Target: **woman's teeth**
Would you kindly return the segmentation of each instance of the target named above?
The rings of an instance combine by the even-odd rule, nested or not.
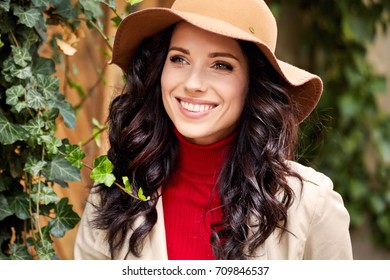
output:
[[[198,104],[194,104],[182,101],[180,101],[181,106],[187,110],[193,112],[202,112],[210,110],[214,108],[216,106],[210,105]]]

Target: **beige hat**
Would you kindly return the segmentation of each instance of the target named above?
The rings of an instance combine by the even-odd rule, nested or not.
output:
[[[124,18],[117,30],[114,43],[111,63],[116,64],[126,72],[129,61],[135,50],[142,40],[155,34],[180,21],[186,21],[193,25],[208,31],[236,39],[252,42],[258,46],[275,69],[283,78],[288,86],[288,92],[297,106],[297,114],[298,122],[303,121],[312,111],[317,104],[322,92],[322,82],[319,77],[276,58],[275,51],[277,36],[277,27],[275,19],[269,8],[263,0],[176,0],[171,8],[150,8],[135,12]]]

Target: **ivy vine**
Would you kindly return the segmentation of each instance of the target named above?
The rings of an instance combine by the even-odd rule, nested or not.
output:
[[[117,14],[115,0],[80,0],[76,1],[64,0],[6,0],[0,2],[0,166],[0,259],[41,259],[46,260],[59,258],[52,246],[53,238],[61,238],[80,221],[80,217],[73,210],[67,198],[59,198],[52,187],[56,184],[66,188],[69,182],[81,180],[80,169],[86,167],[91,169],[91,179],[109,186],[116,184],[136,199],[147,200],[140,188],[135,195],[127,178],[121,178],[123,185],[119,185],[112,172],[113,166],[106,156],[97,157],[92,168],[83,162],[85,155],[80,145],[69,143],[69,139],[59,139],[55,134],[58,121],[62,122],[71,129],[75,129],[76,119],[76,111],[61,92],[59,79],[56,75],[56,65],[61,64],[64,54],[74,51],[71,43],[66,41],[65,35],[77,36],[80,27],[83,23],[101,33],[110,50],[109,40],[102,31],[100,19],[103,13],[103,7],[111,9],[117,15],[111,20],[117,25],[122,18]],[[44,44],[52,47],[52,57],[41,57],[39,50]],[[52,25],[61,26],[64,31],[49,37],[48,31]],[[84,90],[75,82],[67,79],[68,86],[75,88],[80,94]],[[94,133],[95,139],[106,127],[93,123],[98,128]],[[128,1],[129,4],[135,4],[142,1]]]

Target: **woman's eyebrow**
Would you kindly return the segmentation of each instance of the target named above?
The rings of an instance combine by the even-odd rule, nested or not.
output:
[[[213,52],[215,53],[210,53],[209,56],[210,58],[221,57],[226,57],[234,59],[238,61],[240,61],[237,57],[230,53],[220,52]]]
[[[173,50],[181,52],[188,55],[190,54],[189,50],[184,48],[178,47],[172,46],[174,47],[169,48],[168,52],[169,51],[173,51]]]

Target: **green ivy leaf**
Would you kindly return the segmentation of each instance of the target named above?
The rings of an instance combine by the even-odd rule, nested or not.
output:
[[[4,42],[1,40],[1,33],[0,35],[0,49],[4,46]]]
[[[0,9],[4,10],[5,12],[9,12],[10,6],[10,0],[3,0],[5,1],[1,1],[0,4]]]
[[[6,90],[6,103],[9,105],[13,106],[17,105],[20,101],[20,97],[24,96],[25,90],[23,86],[21,85],[15,85],[17,86],[12,86],[12,87]]]
[[[71,88],[76,90],[80,98],[84,99],[87,98],[87,95],[82,86],[82,85],[75,81],[72,81],[68,76],[67,81],[67,82],[70,87]]]
[[[32,108],[36,110],[38,110],[47,107],[47,103],[43,96],[35,89],[29,89],[28,92],[26,100],[27,102],[28,107]]]
[[[92,130],[93,136],[93,137],[97,146],[97,147],[101,147],[101,134],[99,129],[95,128]]]
[[[77,18],[77,13],[70,0],[60,0],[58,1],[52,1],[55,6],[57,14],[58,14],[66,19]]]
[[[109,0],[108,3],[109,8],[113,9],[114,10],[118,9],[117,8],[115,1],[116,0]]]
[[[61,139],[58,139],[57,137],[50,135],[42,135],[40,138],[45,145],[48,153],[51,154],[58,154],[59,150],[59,147],[61,147],[63,143],[62,143]]]
[[[87,16],[87,18],[91,20],[95,18],[99,18],[103,13],[100,6],[97,1],[83,0],[79,0],[80,5],[83,7],[85,15]]]
[[[23,109],[27,108],[27,103],[24,101],[22,101],[15,105],[15,107],[14,107],[17,112],[21,112]]]
[[[53,241],[50,235],[50,228],[49,226],[45,226],[43,227],[42,227],[40,232],[36,232],[35,235],[35,241],[32,237],[32,245],[30,246],[35,246],[36,251],[39,260],[58,260],[58,256],[57,256],[53,247],[52,248]]]
[[[146,201],[150,200],[150,197],[149,196],[147,197],[144,195],[143,190],[142,188],[139,188],[138,193],[138,198],[142,201]]]
[[[13,260],[32,260],[32,256],[29,254],[27,249],[25,246],[18,244],[12,244],[11,247],[11,252],[10,259]]]
[[[80,169],[85,165],[82,162],[82,161],[85,157],[85,153],[83,151],[80,146],[67,144],[66,146],[65,144],[66,152],[67,156],[65,158],[74,166]]]
[[[10,73],[14,77],[16,77],[22,80],[25,80],[31,77],[32,75],[31,67],[29,66],[26,67],[21,69],[16,69]]]
[[[142,2],[144,0],[127,0],[128,3],[132,6],[133,6]]]
[[[48,163],[48,165],[46,169],[47,174],[47,178],[50,180],[54,180],[75,181],[81,181],[81,177],[79,169],[71,165],[69,161],[62,157],[56,156],[52,161]]]
[[[128,193],[132,193],[132,187],[130,183],[129,178],[127,176],[123,176],[122,178],[123,184],[124,182],[124,187],[127,191]]]
[[[122,18],[119,16],[115,16],[117,17],[112,17],[111,20],[113,22],[116,28],[117,27],[118,27],[121,22],[122,22]]]
[[[58,118],[59,113],[59,109],[55,108],[50,108],[52,109],[45,110],[42,115],[45,120],[56,120],[57,116]]]
[[[56,70],[55,69],[55,64],[53,60],[51,59],[39,57],[40,58],[35,59],[33,64],[32,69],[33,73],[38,76],[38,75],[42,75],[45,77],[50,77],[50,75],[54,74]],[[59,84],[57,81],[57,85],[55,89],[56,90],[58,90],[59,86]],[[53,78],[58,81],[58,78]]]
[[[38,176],[39,174],[44,168],[47,164],[47,162],[40,160],[37,159],[31,156],[30,155],[27,159],[24,169],[27,172],[33,175],[34,176]]]
[[[80,216],[72,210],[72,206],[68,204],[68,198],[62,198],[56,205],[55,209],[54,209],[56,217],[50,220],[48,224],[50,228],[50,234],[57,238],[63,237],[66,232],[71,229],[75,227],[80,220]]]
[[[29,120],[26,125],[22,125],[25,130],[29,131],[30,136],[35,139],[42,135],[43,134],[43,130],[42,129],[45,125],[45,123],[41,116],[39,114],[32,119]]]
[[[99,129],[104,129],[106,126],[100,123],[96,118],[92,118],[92,124]]]
[[[14,13],[20,20],[20,22],[28,27],[33,28],[39,21],[42,15],[41,14],[39,10],[33,8],[27,9],[26,10],[18,6],[17,5],[14,9]]]
[[[13,57],[15,64],[20,66],[24,68],[25,67],[31,62],[32,58],[30,54],[28,49],[24,47],[11,46],[12,50]]]
[[[56,258],[56,253],[52,246],[51,242],[47,240],[42,240],[42,242],[37,242],[35,247],[37,255],[39,260],[51,260]]]
[[[24,193],[19,193],[18,195],[9,197],[8,204],[9,202],[9,207],[15,214],[19,219],[24,220],[30,218],[29,205],[29,195],[23,192]]]
[[[35,77],[38,89],[43,93],[46,100],[58,99],[57,98],[60,85],[60,81],[59,81],[58,77],[54,77],[42,74],[37,74]]]
[[[28,49],[29,49],[36,43],[40,40],[40,37],[36,34],[40,31],[36,26],[34,29],[26,27],[27,26],[20,26],[20,31],[19,31],[23,41],[23,46]]]
[[[32,0],[32,2],[35,8],[36,7],[46,7],[50,5],[50,0]]]
[[[46,205],[44,204],[40,204],[39,208],[40,212],[39,212],[41,216],[51,217],[51,216],[53,212],[54,206],[55,208],[55,203],[50,203]],[[55,202],[58,202],[59,198],[58,200]]]
[[[41,232],[36,232],[35,234],[35,238],[37,244],[43,240],[41,239],[46,240],[50,242],[53,243],[53,240],[51,239],[50,232],[50,227],[46,225],[41,228]],[[55,205],[53,205],[52,209],[54,209]],[[35,241],[34,242],[35,244]]]
[[[95,2],[104,3],[108,5],[108,7],[115,11],[116,11],[117,6],[116,5],[115,0],[108,0],[108,3],[107,0],[95,0]]]
[[[0,110],[0,143],[4,144],[5,145],[12,144],[17,141],[20,140],[26,140],[28,136],[28,133],[22,126],[15,124],[10,123],[6,118]]]
[[[1,221],[7,217],[12,215],[14,214],[10,208],[8,202],[6,198],[3,194],[0,194],[0,221]]]
[[[76,119],[74,111],[71,105],[65,100],[60,100],[56,99],[58,100],[51,100],[49,101],[49,105],[51,108],[55,108],[59,109],[60,113],[64,119],[64,123],[65,123],[67,127],[71,128],[75,128],[76,124]]]
[[[57,203],[59,200],[59,198],[55,192],[54,189],[45,185],[38,186],[38,184],[35,184],[32,189],[32,193],[30,195],[34,203],[42,203],[45,205],[47,205],[51,203]]]
[[[115,178],[114,174],[112,174],[114,167],[110,160],[108,159],[107,155],[104,155],[100,156],[95,159],[93,164],[94,168],[90,174],[90,178],[99,184],[103,184],[107,186],[107,187],[111,187],[113,183],[114,183],[116,178]]]
[[[107,127],[104,125],[100,124],[98,120],[94,118],[92,119],[92,123],[94,126],[93,131],[92,131],[96,145],[99,147],[101,146],[101,131],[105,129]]]
[[[17,70],[17,68],[11,56],[3,61],[1,74],[2,72],[4,79],[8,82],[12,83],[13,81],[13,77],[14,77]]]
[[[14,69],[15,69],[16,66],[14,62],[12,57],[9,57],[3,60],[2,70],[2,73],[6,72],[10,72]]]

